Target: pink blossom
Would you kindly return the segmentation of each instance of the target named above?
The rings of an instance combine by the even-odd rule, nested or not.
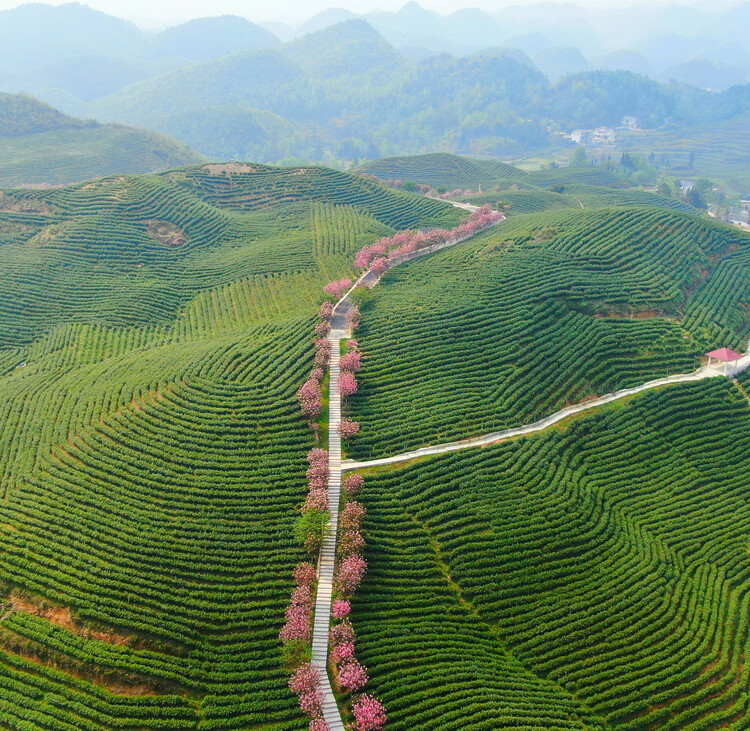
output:
[[[323,380],[325,373],[323,369],[319,367],[316,367],[311,370],[309,378],[320,382]]]
[[[361,369],[361,354],[355,350],[351,350],[340,358],[340,369],[343,371],[347,371],[351,373],[358,373]]]
[[[371,246],[364,246],[356,255],[354,261],[354,266],[358,269],[367,269],[374,256]]]
[[[349,372],[344,372],[340,374],[338,382],[340,394],[345,397],[356,393],[358,389],[358,383],[354,375]]]
[[[360,494],[364,484],[364,479],[362,475],[358,474],[349,474],[344,477],[342,485],[343,489],[348,495],[353,496]]]
[[[360,555],[354,554],[342,560],[339,564],[335,580],[335,584],[338,590],[344,595],[350,595],[354,594],[364,577],[367,569],[367,564],[364,558]]]
[[[329,632],[329,637],[332,648],[344,642],[354,642],[356,638],[355,631],[349,619],[344,619],[343,621],[333,626]]]
[[[313,606],[314,598],[314,594],[310,585],[299,585],[294,590],[292,594],[291,601],[293,605]]]
[[[368,681],[367,669],[355,659],[351,659],[344,664],[339,670],[338,679],[342,688],[354,691],[363,687]]]
[[[298,667],[290,679],[288,684],[291,691],[297,695],[314,691],[320,686],[320,677],[318,669],[308,664],[303,664]]]
[[[387,719],[386,711],[382,703],[377,699],[370,695],[362,695],[353,702],[352,709],[355,717],[356,731],[380,731],[385,726]]]
[[[347,278],[331,282],[323,288],[326,294],[333,295],[337,300],[341,298],[352,285],[352,281]]]
[[[337,548],[340,555],[344,556],[362,552],[366,544],[364,539],[360,531],[355,529],[351,529],[343,532]]]
[[[344,530],[354,529],[358,530],[361,529],[362,522],[366,514],[366,508],[359,501],[348,501],[345,507],[341,514],[341,525]]]
[[[332,650],[331,655],[333,662],[338,665],[346,661],[353,660],[355,657],[355,646],[353,642],[349,641],[345,641],[335,646]]]
[[[303,511],[314,510],[324,511],[328,510],[329,504],[328,493],[326,489],[315,488],[310,490],[302,509]]]
[[[333,602],[332,611],[333,617],[336,619],[341,619],[349,615],[351,611],[351,605],[350,601],[346,600],[337,600]]]
[[[346,346],[347,350],[351,351],[352,350],[357,350],[359,347],[358,341],[354,339],[348,339],[346,342]]]
[[[320,321],[315,327],[315,333],[320,337],[327,335],[331,331],[331,326],[330,322],[326,321]]]
[[[309,727],[309,731],[330,731],[330,728],[327,723],[323,718],[319,717],[311,719]]]
[[[328,461],[320,461],[318,462],[313,462],[306,472],[306,476],[310,481],[320,479],[327,481],[329,474]]]
[[[311,607],[303,604],[291,604],[286,611],[286,622],[280,633],[280,639],[285,643],[296,641],[300,641],[309,642],[312,636],[312,616]]]
[[[313,378],[309,378],[298,391],[298,397],[303,413],[312,416],[318,416],[322,410],[320,383]]]
[[[302,711],[306,714],[312,716],[319,714],[322,710],[323,702],[323,692],[319,689],[314,691],[304,693],[299,695],[299,704]]]
[[[339,425],[339,432],[344,440],[352,437],[359,433],[360,429],[360,425],[358,422],[346,419],[343,419]]]
[[[388,259],[382,257],[373,260],[370,267],[371,271],[379,275],[384,273],[388,268],[389,264]]]
[[[358,307],[353,306],[348,309],[345,316],[347,321],[352,327],[356,327],[359,325],[360,313]]]
[[[314,565],[308,562],[301,562],[296,566],[294,573],[294,577],[297,584],[301,586],[305,585],[308,586],[312,586],[315,582],[317,578],[317,573]]]
[[[329,457],[328,450],[320,448],[314,448],[308,452],[307,457],[309,464],[314,465],[324,464],[327,468]]]
[[[305,548],[309,553],[313,554],[319,551],[321,547],[322,543],[322,538],[318,535],[312,532],[305,537],[304,544]]]
[[[333,303],[329,301],[325,301],[321,306],[319,313],[319,318],[322,320],[330,320],[332,316],[334,307]]]

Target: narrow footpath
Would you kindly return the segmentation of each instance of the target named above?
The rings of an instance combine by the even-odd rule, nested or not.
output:
[[[337,321],[328,337],[331,344],[329,406],[329,474],[328,491],[330,518],[329,529],[321,548],[318,565],[318,585],[314,617],[312,647],[312,665],[320,671],[321,687],[324,696],[323,714],[330,731],[345,731],[345,730],[327,671],[328,648],[337,535],[342,474],[341,469],[341,437],[339,433],[339,427],[341,419],[341,402],[339,383],[340,339],[347,337],[346,329],[334,327],[343,323]]]
[[[750,345],[744,356],[725,372],[722,367],[714,367],[704,366],[691,374],[680,374],[654,380],[632,388],[622,389],[583,403],[572,405],[530,424],[463,440],[421,448],[408,452],[383,458],[366,461],[347,460],[341,463],[341,471],[348,471],[400,463],[426,456],[485,446],[505,441],[529,434],[544,431],[555,424],[581,412],[598,408],[604,405],[645,391],[678,383],[688,383],[716,377],[733,377],[750,367]]]

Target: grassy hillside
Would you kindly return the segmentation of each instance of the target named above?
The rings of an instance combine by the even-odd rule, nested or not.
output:
[[[524,173],[516,168],[500,162],[474,159],[446,153],[431,153],[406,157],[387,158],[366,163],[358,168],[358,172],[374,175],[383,180],[396,179],[430,185],[435,188],[478,190],[480,186],[485,189],[508,180],[515,180],[523,177]]]
[[[27,95],[0,94],[0,187],[13,187],[25,185],[59,185],[118,173],[127,174],[154,172],[199,162],[202,158],[186,146],[160,134],[144,130],[116,125],[103,125],[66,116],[57,110]]]
[[[312,362],[312,328],[324,282],[350,273],[353,250],[393,231],[392,222],[432,225],[456,223],[460,214],[444,204],[393,192],[374,183],[331,171],[270,169],[226,164],[142,177],[119,176],[55,190],[9,192],[0,196],[1,273],[4,283],[0,311],[0,726],[19,730],[139,728],[299,730],[308,727],[290,690],[278,635],[292,586],[292,569],[304,555],[292,531],[305,488],[306,453],[315,441],[297,406],[296,392]]]
[[[369,574],[353,605],[358,654],[371,671],[371,684],[389,707],[389,727],[395,731],[472,730],[509,727],[614,729],[631,731],[742,728],[748,724],[747,698],[749,679],[743,657],[750,638],[747,620],[748,535],[747,472],[750,467],[750,407],[737,388],[727,381],[710,381],[643,395],[626,406],[578,420],[565,429],[512,443],[422,460],[396,470],[371,472],[365,492]]]
[[[366,353],[359,392],[350,400],[354,417],[364,424],[362,434],[353,439],[350,452],[359,457],[379,456],[526,423],[582,399],[661,376],[695,369],[700,355],[718,344],[745,349],[750,331],[750,235],[693,216],[652,207],[606,208],[567,210],[515,217],[472,242],[390,271],[363,310],[361,341]]]

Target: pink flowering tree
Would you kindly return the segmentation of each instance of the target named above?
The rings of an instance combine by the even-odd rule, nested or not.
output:
[[[322,408],[320,382],[314,378],[309,378],[298,391],[298,399],[303,413],[312,418],[316,418],[320,415]]]
[[[338,385],[341,395],[345,397],[356,393],[358,389],[358,383],[355,376],[349,372],[343,372],[339,377]]]
[[[355,659],[347,660],[339,669],[338,676],[339,685],[346,690],[355,691],[363,687],[368,681],[367,669]]]
[[[341,298],[352,286],[352,281],[347,278],[331,282],[324,287],[324,293],[332,296],[337,300]]]
[[[355,700],[352,705],[352,709],[355,719],[355,727],[356,731],[379,731],[384,728],[387,721],[387,717],[385,709],[382,703],[373,696],[365,694]]]
[[[330,320],[333,314],[333,308],[334,306],[332,302],[326,300],[321,306],[319,313],[319,319],[324,320]]]
[[[349,619],[345,619],[333,626],[329,632],[329,638],[331,646],[335,647],[344,642],[355,642],[356,636],[354,628]]]
[[[351,610],[351,602],[347,600],[334,600],[332,607],[332,614],[335,619],[342,619],[350,614]]]
[[[330,727],[324,719],[320,717],[311,719],[309,726],[309,731],[330,731]]]
[[[357,306],[350,307],[345,316],[348,323],[353,330],[359,327],[361,314]]]
[[[357,530],[361,529],[363,520],[366,514],[366,508],[359,501],[348,501],[345,507],[341,514],[341,525],[343,530],[348,530],[352,529]]]
[[[384,257],[380,257],[373,260],[370,267],[371,271],[379,275],[383,274],[388,268],[389,264],[388,259]]]
[[[294,572],[294,578],[298,586],[313,586],[317,579],[317,574],[315,566],[311,563],[307,562],[303,562],[298,564]]]
[[[355,659],[355,647],[354,643],[350,641],[346,641],[339,644],[334,647],[331,654],[332,659],[337,666],[345,662],[350,661]]]
[[[348,439],[358,434],[360,430],[360,426],[359,422],[347,419],[342,419],[339,426],[339,432],[344,439]]]
[[[360,555],[355,554],[344,559],[340,562],[335,579],[335,586],[342,595],[347,596],[354,594],[364,577],[367,569],[367,564],[364,558]]]
[[[340,360],[340,370],[355,374],[361,370],[361,354],[356,350],[349,350]]]
[[[344,477],[342,486],[347,495],[352,496],[356,496],[360,494],[364,485],[364,479],[362,475],[358,474],[349,474]]]

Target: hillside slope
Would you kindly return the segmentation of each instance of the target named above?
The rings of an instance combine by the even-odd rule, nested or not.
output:
[[[748,724],[748,677],[743,657],[750,638],[746,616],[750,514],[747,508],[750,431],[750,404],[730,381],[713,380],[643,395],[624,407],[589,416],[540,437],[416,461],[397,470],[370,472],[365,490],[368,577],[353,604],[358,654],[370,670],[372,685],[389,709],[389,727],[395,731],[470,730],[507,727],[615,730],[740,728]]]
[[[0,186],[11,187],[26,185],[59,185],[119,173],[145,173],[179,167],[200,161],[201,157],[184,145],[158,133],[117,125],[101,125],[95,122],[72,118],[29,96],[0,94]]]
[[[750,235],[682,213],[644,206],[637,208],[604,208],[553,211],[516,217],[473,242],[388,272],[364,310],[361,338],[366,355],[359,392],[351,399],[353,417],[368,427],[352,441],[352,456],[367,459],[530,422],[575,401],[661,376],[695,369],[700,355],[712,347],[726,345],[744,350],[750,333]]]
[[[119,176],[54,190],[12,191],[0,195],[0,275],[5,283],[0,299],[0,680],[2,726],[23,731],[32,729],[209,728],[301,731],[308,727],[287,684],[289,676],[278,635],[293,582],[292,571],[306,555],[294,535],[296,512],[303,500],[307,451],[316,443],[295,395],[312,362],[315,317],[326,281],[348,274],[353,250],[403,226],[455,224],[461,216],[446,204],[396,192],[346,174],[314,169],[286,170],[219,164],[147,176]]]

